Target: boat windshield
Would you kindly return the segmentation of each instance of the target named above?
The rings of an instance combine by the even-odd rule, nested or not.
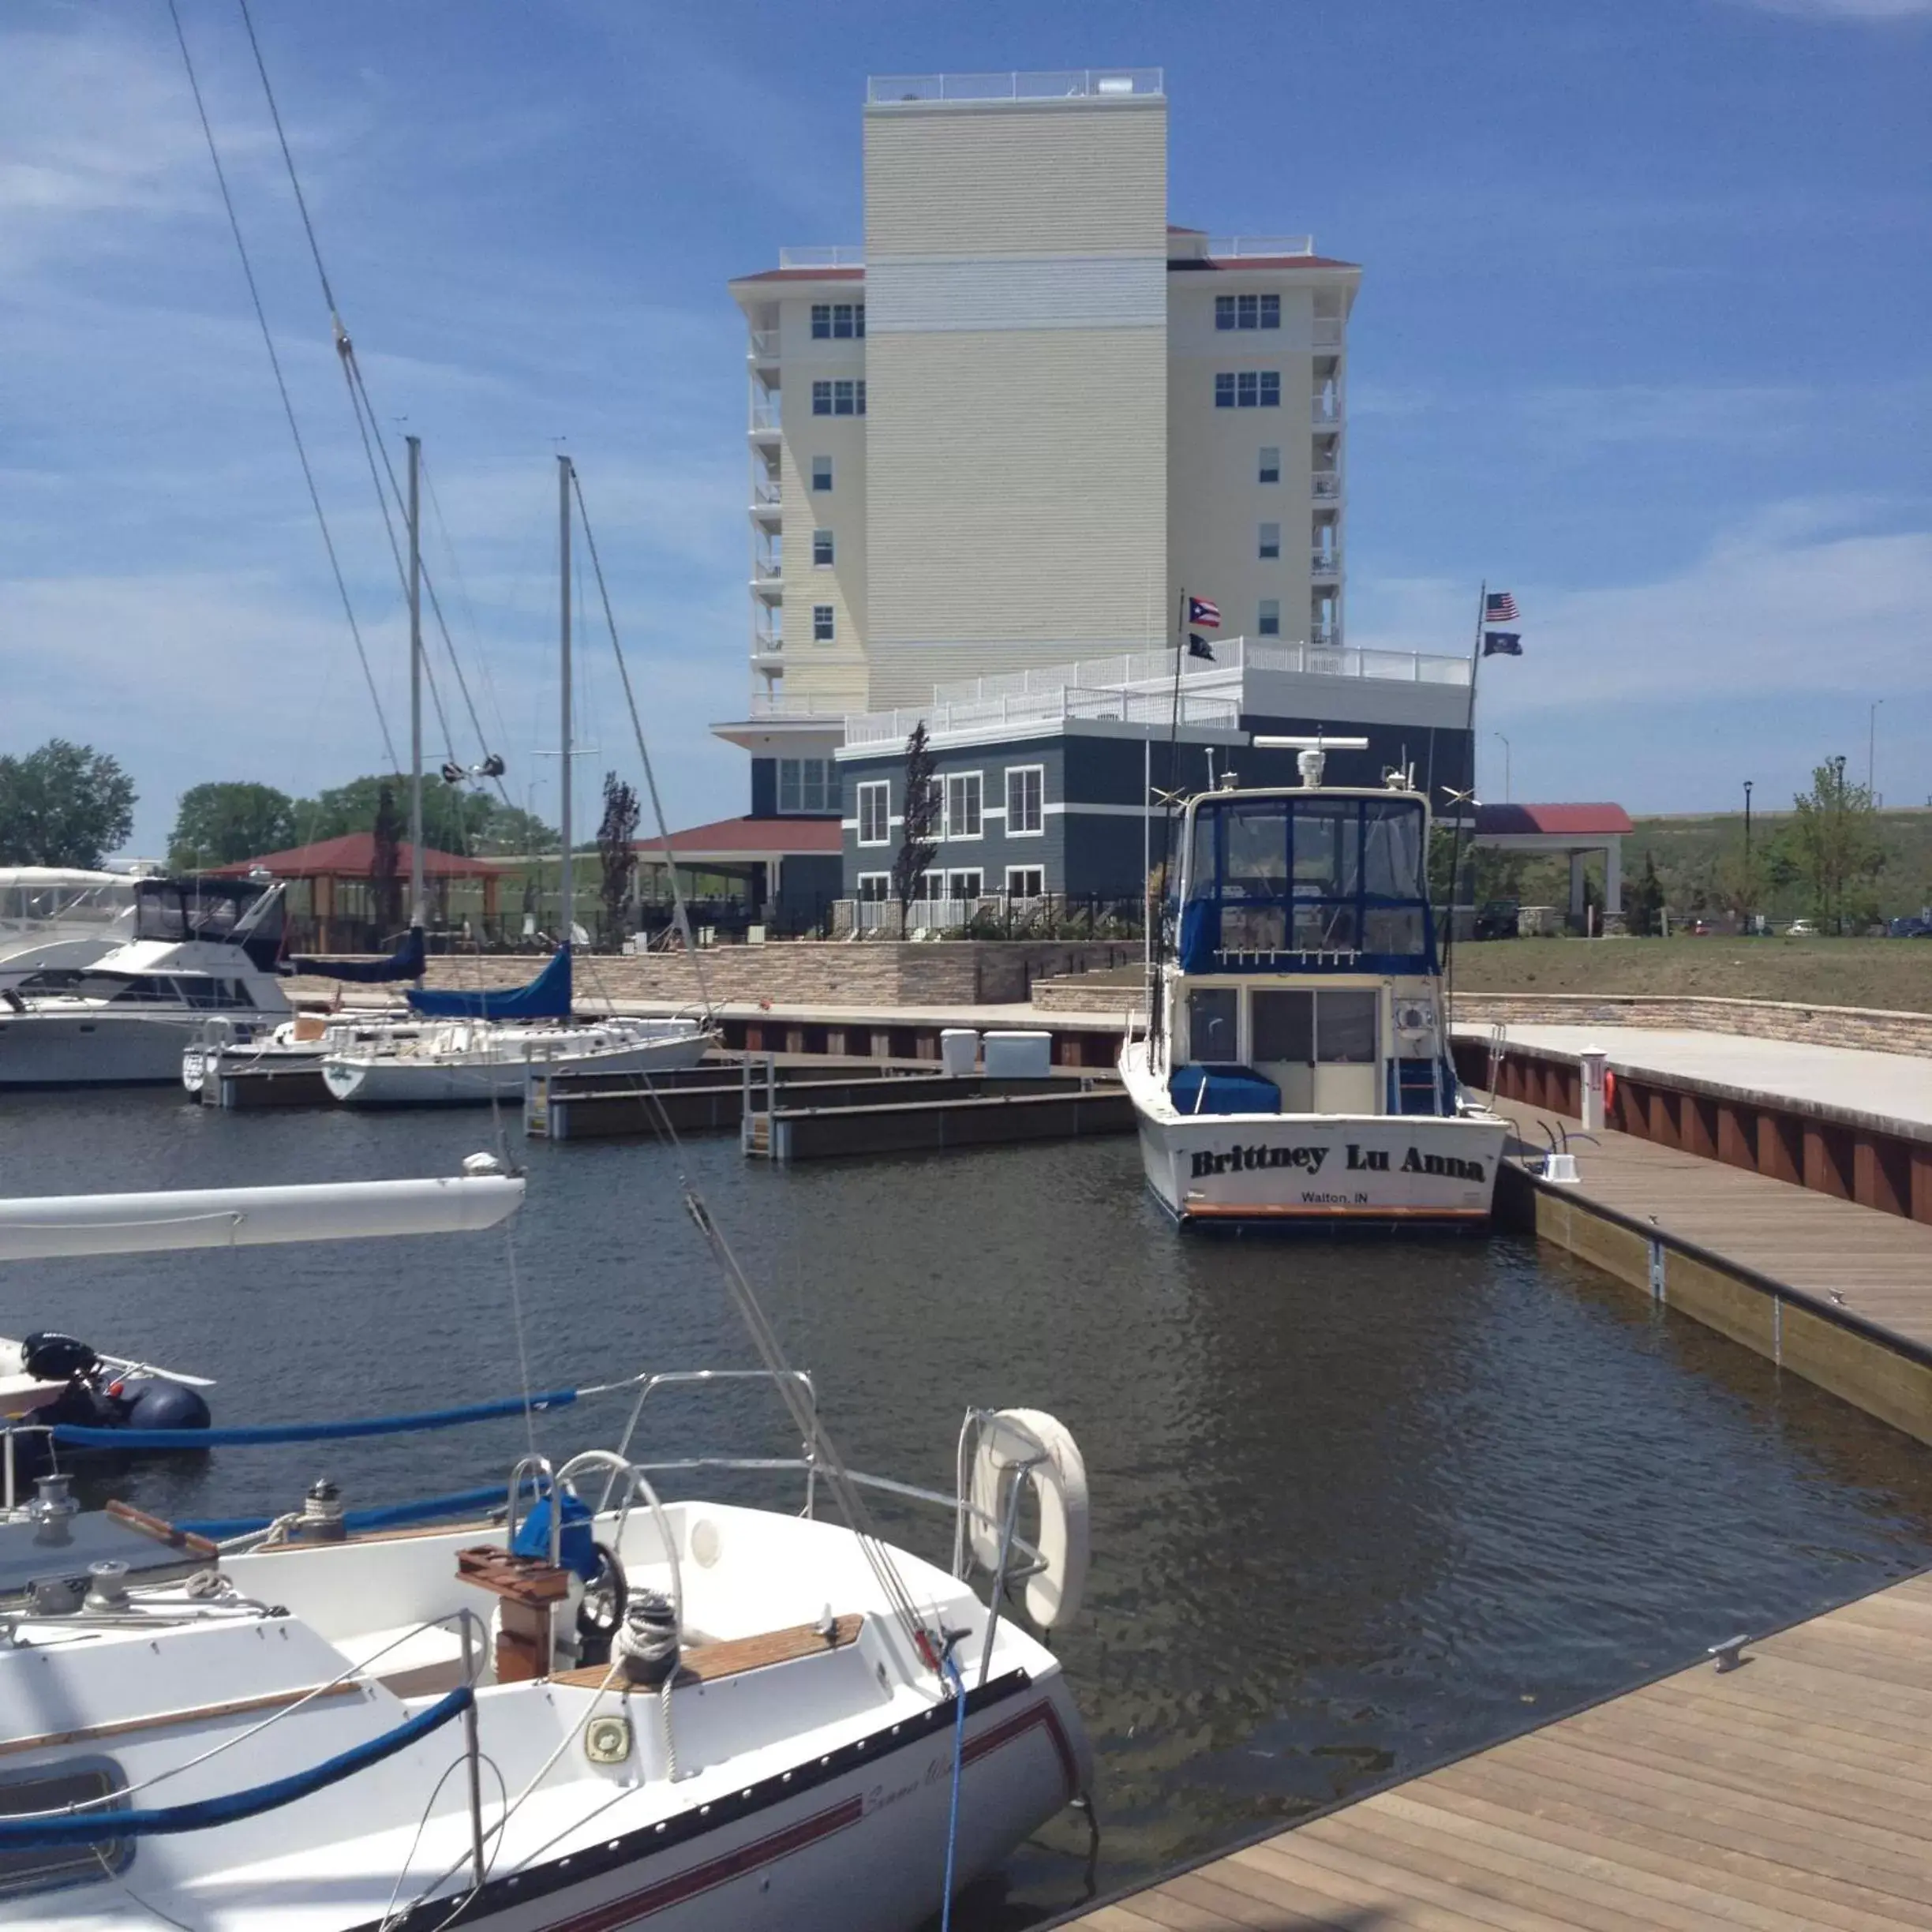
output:
[[[1435,949],[1425,867],[1425,818],[1421,801],[1407,796],[1307,795],[1201,798],[1194,810],[1181,926],[1181,964],[1184,971],[1367,969],[1402,974],[1435,972]]]
[[[70,930],[77,937],[97,930],[105,936],[116,921],[125,915],[135,903],[133,880],[80,871],[66,873],[43,868],[0,869],[0,942]]]

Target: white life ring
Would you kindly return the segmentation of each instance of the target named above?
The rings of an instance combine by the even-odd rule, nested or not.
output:
[[[998,1567],[1001,1537],[1017,1481],[1026,1481],[1037,1499],[1040,1519],[1036,1542],[1046,1567],[1027,1581],[1024,1601],[1028,1616],[1043,1629],[1050,1628],[1076,1614],[1084,1597],[1089,1556],[1090,1516],[1088,1482],[1083,1458],[1070,1431],[1046,1412],[1017,1409],[999,1411],[981,1425],[969,1486],[972,1546],[975,1559],[989,1571]]]

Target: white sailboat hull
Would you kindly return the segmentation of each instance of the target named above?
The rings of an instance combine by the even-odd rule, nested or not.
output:
[[[1508,1125],[1495,1115],[1180,1114],[1169,1099],[1165,1084],[1145,1068],[1144,1045],[1136,1042],[1121,1056],[1122,1076],[1136,1105],[1144,1170],[1149,1189],[1167,1211],[1182,1223],[1243,1222],[1485,1226],[1489,1219]]]
[[[323,1076],[331,1095],[343,1104],[365,1106],[485,1104],[492,1100],[520,1100],[530,1070],[597,1072],[616,1076],[658,1073],[698,1065],[711,1044],[711,1035],[700,1028],[612,1046],[577,1050],[552,1036],[536,1035],[524,1046],[514,1034],[495,1038],[488,1049],[472,1054],[400,1053],[331,1058],[323,1061]]]

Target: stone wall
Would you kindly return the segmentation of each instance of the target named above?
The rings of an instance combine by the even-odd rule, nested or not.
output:
[[[715,1005],[749,1004],[834,1008],[949,1007],[1026,1002],[1038,980],[1050,975],[1079,975],[1136,955],[1139,942],[826,942],[807,940],[706,949],[700,954],[707,989]],[[699,994],[691,957],[670,953],[645,956],[579,955],[574,978],[579,1001],[610,1000],[618,1005],[695,1002]],[[545,961],[531,955],[432,955],[427,983],[436,988],[477,988],[515,986],[533,979]],[[292,998],[327,1001],[335,990],[333,982],[313,979],[290,983]]]

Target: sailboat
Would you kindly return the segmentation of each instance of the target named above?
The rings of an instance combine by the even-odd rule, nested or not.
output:
[[[440,1024],[325,1053],[321,1069],[328,1091],[339,1102],[357,1106],[466,1104],[519,1096],[532,1069],[601,1071],[615,1075],[646,1075],[695,1065],[716,1042],[716,1030],[702,1019],[613,1017],[589,1022],[573,1018],[572,949],[574,888],[571,761],[572,754],[571,593],[572,459],[559,456],[560,506],[561,794],[560,939],[557,952],[536,978],[521,987],[475,991],[412,989],[406,996],[414,1013]],[[421,917],[420,758],[414,798],[412,889]],[[412,693],[420,673],[420,627],[412,597]],[[413,725],[419,731],[420,699],[413,695]]]

